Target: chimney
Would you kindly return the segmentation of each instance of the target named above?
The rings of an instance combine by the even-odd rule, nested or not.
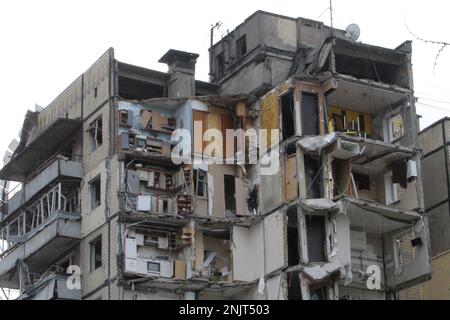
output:
[[[171,49],[158,61],[161,63],[165,63],[169,66],[168,76],[169,74],[168,85],[168,98],[183,98],[195,96],[195,65],[199,54],[192,53]]]

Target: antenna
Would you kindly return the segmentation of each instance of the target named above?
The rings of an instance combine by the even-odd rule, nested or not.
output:
[[[211,24],[210,35],[210,55],[209,53],[210,58],[209,65],[209,70],[210,80],[211,82],[211,77],[213,66],[213,57],[212,59],[213,54],[212,49],[214,42],[214,29],[218,29],[222,26],[222,22],[218,21],[218,22],[212,25]]]
[[[332,37],[334,36],[333,21],[333,13],[332,0],[329,0],[330,17],[331,34],[331,38]]]

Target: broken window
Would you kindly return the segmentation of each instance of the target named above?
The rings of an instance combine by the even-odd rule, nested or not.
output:
[[[285,94],[281,96],[280,101],[281,99],[282,117],[283,140],[283,141],[295,135],[295,117],[294,100],[294,96],[293,91],[289,91],[291,92]]]
[[[322,168],[320,158],[321,157],[309,155],[305,155],[304,158],[305,169],[306,183],[306,189],[307,187],[306,194],[308,199],[313,199],[322,198],[323,190],[323,181]]]
[[[90,146],[91,152],[95,151],[98,147],[102,145],[102,118],[100,115],[100,117],[93,121],[89,126],[88,133],[89,131]]]
[[[307,244],[308,256],[309,262],[322,262],[326,261],[325,248],[325,241],[326,237],[325,228],[325,217],[323,216],[311,215],[306,216],[307,240]]]
[[[99,206],[100,206],[101,202],[101,183],[100,176],[98,176],[92,180],[89,184],[90,200],[90,204],[91,210],[93,210]]]
[[[302,93],[301,109],[302,123],[302,135],[319,135],[319,118],[318,101],[318,97],[316,94],[306,93]]]
[[[288,226],[287,230],[288,250],[288,266],[296,266],[300,263],[299,246],[298,222],[297,215],[297,207],[291,207],[288,211]]]
[[[240,59],[242,57],[247,53],[246,36],[247,35],[242,35],[236,42],[236,59]]]
[[[94,240],[90,243],[90,271],[92,272],[102,266],[102,237],[100,236]]]
[[[236,212],[236,203],[235,192],[236,194],[235,185],[235,177],[230,175],[224,175],[224,182],[225,202],[225,208],[226,212],[228,210],[235,214]]]
[[[225,57],[224,52],[221,52],[220,54],[216,56],[217,68],[217,76],[220,80],[225,74]]]
[[[207,193],[207,174],[205,171],[198,169],[194,169],[194,185],[195,195],[198,196],[202,197],[206,197]]]
[[[394,183],[398,183],[402,188],[406,189],[407,187],[407,162],[403,160],[400,160],[393,163],[392,176],[392,182]]]

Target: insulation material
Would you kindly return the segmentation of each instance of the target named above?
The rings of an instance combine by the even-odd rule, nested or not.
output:
[[[331,133],[331,134],[319,136],[315,136],[307,137],[300,139],[297,143],[297,145],[301,147],[304,150],[308,152],[321,152],[321,150],[327,147],[333,143],[337,138],[337,137],[336,133]]]
[[[305,210],[309,212],[320,211],[337,211],[339,208],[337,204],[330,199],[322,198],[320,199],[302,199],[300,202],[300,206]]]
[[[271,136],[271,129],[279,129],[280,120],[279,118],[280,114],[280,110],[278,93],[275,90],[268,95],[261,101],[260,108],[260,122],[261,120],[260,128],[268,130],[267,138],[268,138],[266,145],[268,146],[272,145],[269,143],[272,141]]]
[[[285,161],[284,179],[285,181],[284,185],[285,189],[285,195],[284,193],[285,201],[287,202],[296,198],[297,198],[298,194],[297,171],[297,167],[296,156],[294,155],[292,156],[287,158]]]

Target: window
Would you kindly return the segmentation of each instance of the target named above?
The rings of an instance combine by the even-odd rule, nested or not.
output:
[[[246,39],[246,35],[242,35],[236,42],[236,58],[239,59],[247,53]]]
[[[236,212],[236,203],[235,192],[236,194],[235,188],[236,190],[235,183],[235,177],[230,175],[224,175],[224,181],[225,201],[225,208],[226,212],[228,210],[235,214]]]
[[[97,98],[98,94],[98,89],[96,86],[94,89],[94,97]]]
[[[93,240],[90,244],[90,271],[92,272],[102,266],[102,240],[101,236]]]
[[[91,211],[101,205],[101,181],[100,176],[95,177],[89,184],[90,200]]]
[[[148,272],[152,272],[159,273],[160,271],[160,263],[148,261],[147,264],[147,268]]]
[[[217,66],[217,76],[220,80],[225,74],[225,59],[224,52],[221,52],[220,54],[216,56]]]
[[[207,191],[207,174],[205,171],[196,169],[194,171],[194,185],[195,195],[198,196],[202,197],[206,197]]]
[[[89,134],[90,144],[91,148],[91,152],[95,151],[98,147],[102,145],[102,120],[101,115],[100,117],[91,123],[88,130]]]
[[[325,246],[326,241],[325,220],[325,216],[309,215],[306,218],[307,240],[307,246],[309,261],[312,262],[322,262],[326,261]]]
[[[295,135],[295,125],[294,120],[295,122],[294,99],[293,92],[291,91],[285,94],[280,97],[282,110],[282,121],[283,137],[283,141]]]

